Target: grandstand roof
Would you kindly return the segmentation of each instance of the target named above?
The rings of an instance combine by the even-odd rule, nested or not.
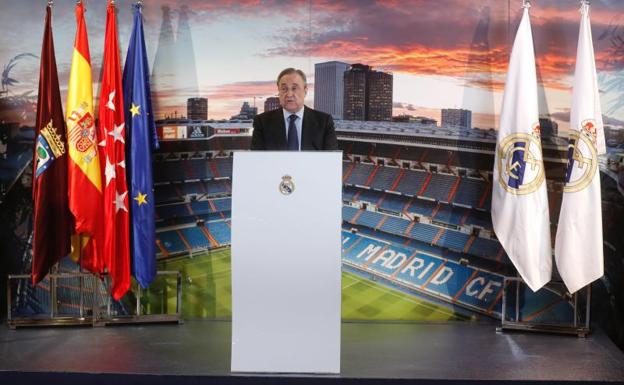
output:
[[[423,124],[416,122],[397,122],[375,121],[358,121],[336,120],[336,130],[339,132],[359,132],[368,133],[372,132],[379,133],[418,136],[418,137],[427,136],[435,137],[446,136],[457,138],[465,138],[473,140],[475,139],[487,142],[496,142],[496,131],[492,130],[468,129],[451,126],[442,126],[442,127]]]
[[[364,138],[372,134],[377,137],[382,136],[387,137],[390,141],[394,136],[403,143],[405,138],[413,139],[417,143],[419,138],[446,139],[463,142],[478,142],[486,144],[494,144],[496,141],[497,131],[493,129],[486,130],[478,129],[467,129],[462,127],[452,126],[435,126],[413,122],[360,121],[337,120],[335,123],[337,132],[339,139],[348,140],[345,136],[361,135]],[[560,151],[567,151],[567,139],[560,137],[542,137],[543,147],[556,149]]]

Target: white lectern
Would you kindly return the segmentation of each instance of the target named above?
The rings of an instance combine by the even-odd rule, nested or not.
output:
[[[236,152],[234,156],[232,190],[232,350],[231,370],[235,372],[334,373],[340,372],[341,253],[341,213],[342,173],[341,152]]]

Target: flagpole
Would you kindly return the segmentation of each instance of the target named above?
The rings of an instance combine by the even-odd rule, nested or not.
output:
[[[80,288],[79,289],[80,297],[79,314],[80,318],[83,318],[84,298],[84,282],[82,262],[82,255],[83,257],[82,246],[83,237],[82,233],[79,236],[79,248],[78,261],[80,277],[79,280],[79,284]]]

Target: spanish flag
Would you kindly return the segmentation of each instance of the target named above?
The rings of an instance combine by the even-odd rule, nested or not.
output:
[[[103,271],[103,262],[99,250],[101,246],[101,232],[100,223],[102,219],[102,186],[98,142],[93,111],[92,77],[88,42],[83,3],[79,1],[76,7],[77,30],[75,40],[68,89],[66,112],[66,118],[68,137],[68,186],[69,206],[75,220],[75,225],[72,240],[72,255],[76,261],[79,257],[83,267],[98,274]]]

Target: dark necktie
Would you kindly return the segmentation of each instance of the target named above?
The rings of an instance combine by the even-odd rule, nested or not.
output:
[[[299,143],[296,126],[295,122],[298,116],[294,114],[289,116],[288,139],[287,137],[288,142],[287,145],[289,151],[299,151]]]

